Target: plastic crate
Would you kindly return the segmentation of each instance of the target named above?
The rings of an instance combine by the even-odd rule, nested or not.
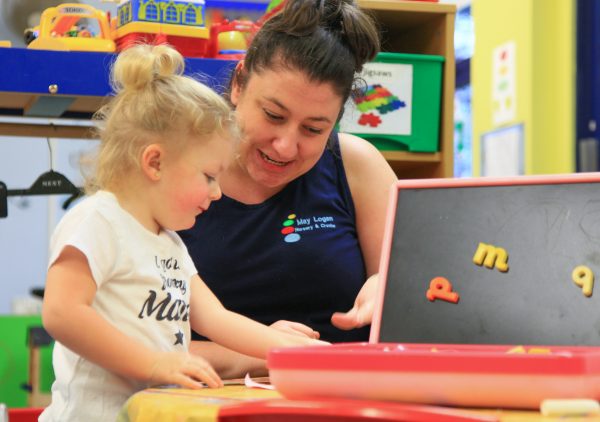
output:
[[[413,152],[435,152],[439,150],[439,136],[442,83],[442,70],[444,57],[440,56],[396,53],[380,53],[373,62],[366,64],[361,76],[367,84],[367,90],[360,95],[352,97],[347,103],[344,115],[339,126],[340,131],[354,134],[368,140],[381,150],[407,150]]]
[[[36,422],[41,414],[45,408],[8,408],[8,422]]]

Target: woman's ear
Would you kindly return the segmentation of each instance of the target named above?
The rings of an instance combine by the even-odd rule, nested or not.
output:
[[[144,174],[152,181],[157,181],[161,179],[162,161],[164,158],[164,153],[163,149],[160,145],[156,144],[150,144],[144,148],[141,158],[141,167]]]
[[[231,102],[234,106],[237,106],[241,92],[242,88],[240,84],[243,77],[242,73],[244,72],[244,62],[245,61],[241,60],[237,63],[232,80],[231,89],[231,94],[230,98]]]

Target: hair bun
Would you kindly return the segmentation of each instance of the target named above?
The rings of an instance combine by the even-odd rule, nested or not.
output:
[[[184,60],[180,53],[166,45],[158,45],[154,46],[150,45],[139,44],[131,47],[119,54],[114,64],[112,76],[112,83],[116,92],[123,90],[139,91],[144,89],[156,80],[170,77],[170,76],[183,74],[184,68]]]

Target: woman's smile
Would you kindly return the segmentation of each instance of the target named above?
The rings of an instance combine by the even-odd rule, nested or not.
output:
[[[266,163],[274,165],[278,167],[284,167],[288,165],[292,161],[279,161],[272,158],[263,152],[259,150],[258,151],[260,156]]]

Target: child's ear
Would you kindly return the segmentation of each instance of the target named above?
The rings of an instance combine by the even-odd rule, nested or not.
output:
[[[161,164],[164,157],[164,152],[161,146],[157,144],[150,144],[143,149],[141,160],[141,167],[143,172],[150,180],[155,181],[160,180],[162,167]]]

